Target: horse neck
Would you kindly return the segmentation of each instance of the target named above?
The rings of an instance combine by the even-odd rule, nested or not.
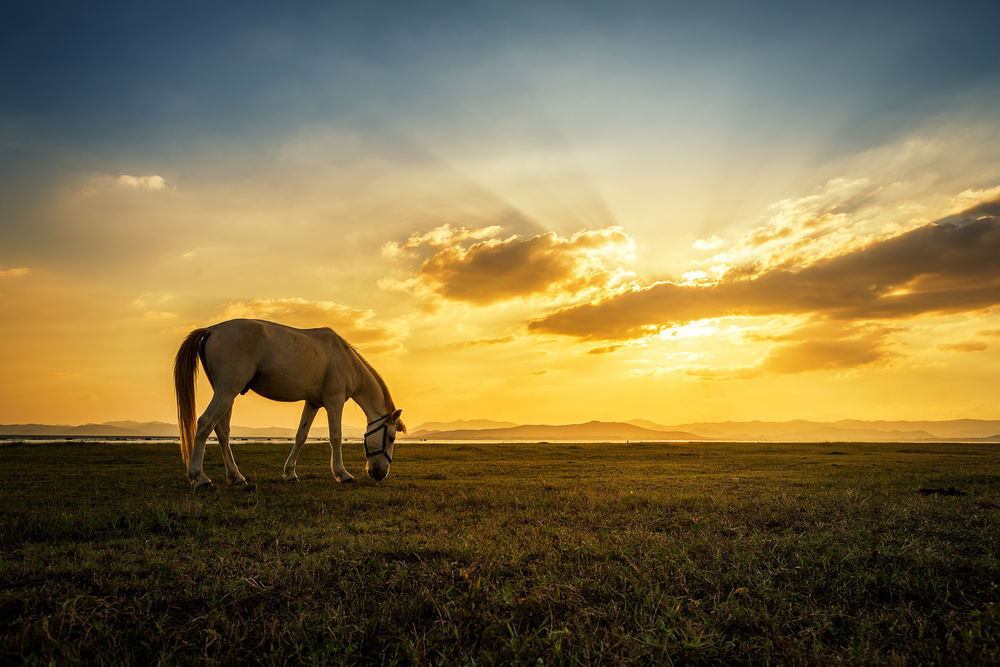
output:
[[[362,409],[369,423],[387,414],[389,410],[382,387],[373,369],[357,358],[357,367],[361,380],[361,384],[353,397],[355,401]]]

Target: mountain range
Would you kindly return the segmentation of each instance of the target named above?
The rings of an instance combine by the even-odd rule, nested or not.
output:
[[[407,437],[420,439],[461,440],[626,440],[647,441],[670,440],[708,440],[709,438],[685,431],[678,431],[661,428],[653,429],[630,423],[590,421],[585,423],[560,425],[521,425],[501,428],[428,430],[422,426]]]
[[[21,424],[0,425],[0,436],[103,437],[137,438],[142,437],[170,437],[175,438],[179,436],[178,425],[174,423],[162,422],[113,421],[95,424],[71,425]],[[294,438],[296,429],[281,427],[249,427],[233,425],[231,429],[231,436],[237,438]],[[345,424],[343,428],[345,437],[352,438],[363,437],[364,427]],[[329,429],[316,425],[310,432],[310,438],[327,437]]]
[[[820,442],[908,442],[960,440],[1000,441],[1000,420],[896,421],[841,420],[832,422],[797,420],[782,422],[752,421],[700,422],[666,425],[643,419],[620,422],[591,421],[586,423],[554,425],[542,424],[524,425],[508,422],[483,419],[426,422],[412,429],[404,438],[423,440],[483,440],[536,441],[559,440],[598,441],[651,441],[684,440]],[[177,424],[165,422],[112,421],[98,424],[70,425],[20,424],[0,425],[0,436],[51,437],[117,437],[121,438],[162,437],[178,437]],[[232,436],[239,438],[294,438],[295,429],[283,427],[252,427],[232,426]],[[364,433],[364,426],[344,424],[344,436],[359,439]],[[314,438],[327,438],[327,429],[317,425],[309,434]]]
[[[890,421],[843,420],[832,422],[797,420],[785,422],[748,421],[744,422],[705,422],[665,425],[643,419],[635,419],[624,422],[605,422],[593,421],[582,424],[554,425],[525,425],[471,429],[463,426],[464,422],[438,422],[423,424],[410,431],[409,438],[431,440],[727,440],[734,441],[845,442],[886,442],[964,440],[1000,440],[1000,420]]]

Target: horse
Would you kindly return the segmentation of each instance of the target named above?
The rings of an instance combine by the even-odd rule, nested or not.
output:
[[[180,447],[190,483],[197,489],[214,485],[202,469],[207,438],[214,429],[221,449],[229,484],[246,485],[246,479],[238,469],[229,444],[230,423],[234,398],[251,390],[265,398],[286,402],[305,401],[292,449],[284,465],[283,480],[297,482],[296,461],[318,410],[325,407],[328,416],[332,474],[339,483],[352,483],[355,478],[344,468],[341,451],[343,406],[351,398],[364,410],[368,423],[364,438],[367,474],[376,481],[384,480],[391,464],[396,433],[406,430],[383,379],[353,346],[329,328],[300,329],[264,320],[234,319],[191,331],[180,346],[174,362],[174,379],[180,434]],[[195,381],[199,359],[214,392],[210,402],[195,424]]]

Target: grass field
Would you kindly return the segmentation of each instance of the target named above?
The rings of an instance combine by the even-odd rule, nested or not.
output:
[[[958,444],[828,444],[448,445],[401,443],[390,476],[378,485],[366,479],[358,446],[345,446],[346,463],[361,483],[339,487],[328,472],[329,447],[309,444],[299,461],[299,484],[278,482],[288,444],[236,445],[236,457],[253,486],[195,494],[187,485],[176,444],[1,444],[0,659],[4,662],[188,663],[198,661],[270,663],[503,663],[604,664],[644,662],[919,663],[1000,664],[1000,446]],[[225,479],[217,447],[208,451],[207,473],[217,481]],[[953,487],[964,496],[925,492]]]

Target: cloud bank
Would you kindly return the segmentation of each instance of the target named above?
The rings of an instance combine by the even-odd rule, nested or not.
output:
[[[380,326],[374,322],[375,315],[373,311],[352,308],[332,301],[312,301],[301,298],[277,298],[235,302],[226,305],[217,316],[219,321],[238,318],[274,320],[290,326],[302,328],[330,327],[349,342],[365,345],[366,351],[382,351],[396,346],[391,344],[395,335],[387,328]]]
[[[165,179],[161,176],[155,174],[146,176],[136,176],[124,174],[117,177],[116,182],[119,185],[131,188],[137,190],[163,190],[166,186]]]
[[[950,313],[983,309],[1000,304],[1000,201],[993,201],[913,230],[801,266],[787,262],[758,272],[731,270],[713,284],[658,283],[618,293],[599,301],[571,306],[533,320],[527,325],[530,332],[568,335],[582,339],[623,340],[641,338],[672,324],[729,315],[807,315],[846,320],[896,320],[931,312]]]
[[[445,225],[422,235],[413,235],[405,244],[391,244],[385,247],[386,254],[393,255],[426,247],[433,251],[416,270],[412,283],[423,291],[445,300],[484,305],[517,298],[539,295],[579,295],[598,290],[604,292],[620,287],[632,275],[619,268],[620,263],[634,254],[635,241],[619,227],[578,232],[566,238],[551,232],[528,237],[513,235],[506,238],[495,238],[502,231],[499,226],[470,230]]]

